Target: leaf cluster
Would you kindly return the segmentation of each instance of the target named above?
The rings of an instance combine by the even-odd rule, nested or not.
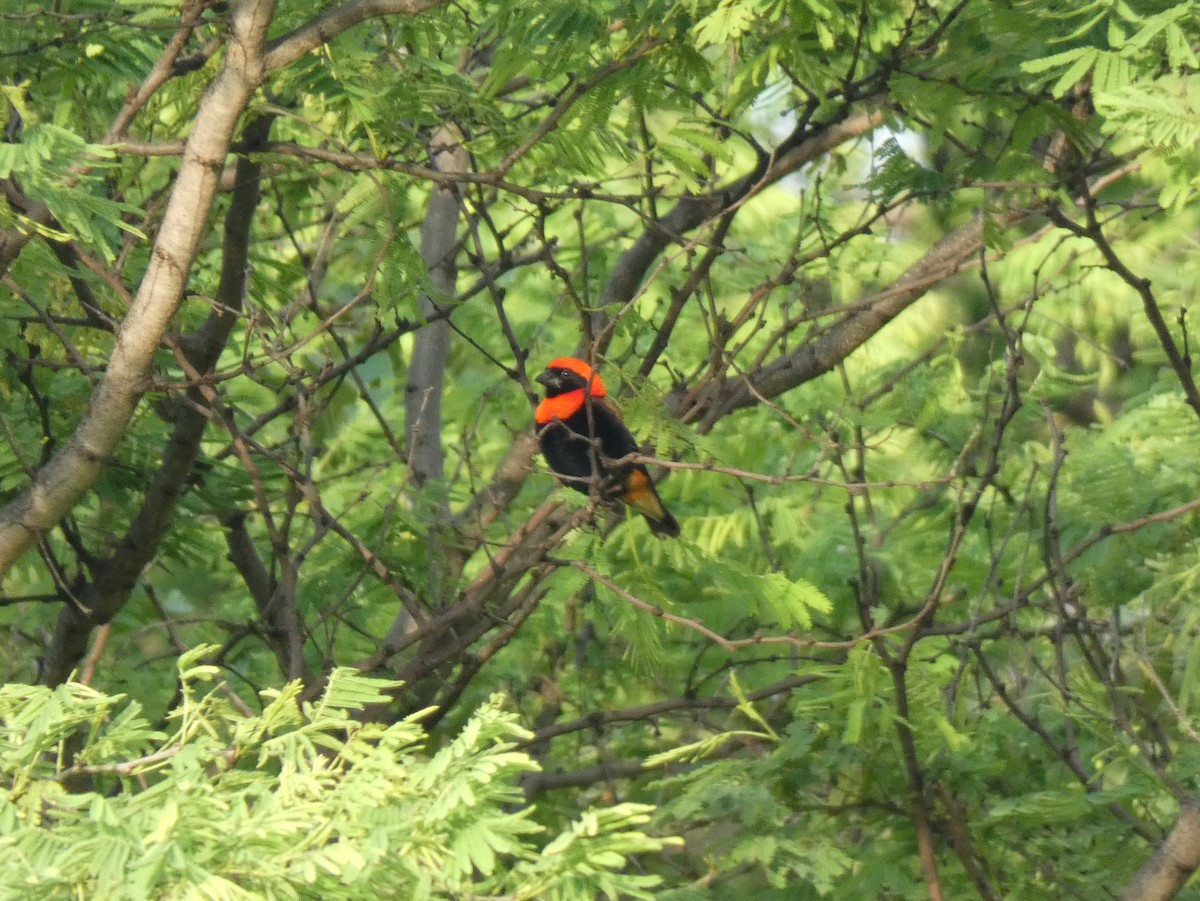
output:
[[[267,693],[261,714],[240,714],[211,682],[217,671],[201,662],[214,648],[198,648],[180,658],[180,701],[168,717],[170,732],[152,730],[137,703],[71,683],[52,689],[8,685],[0,698],[0,769],[0,844],[7,862],[0,883],[5,898],[43,898],[50,894],[111,898],[184,897],[209,898],[457,898],[481,895],[534,899],[649,898],[654,877],[624,872],[630,856],[657,853],[672,842],[642,832],[649,808],[631,803],[589,809],[557,835],[547,837],[521,801],[520,777],[538,766],[513,743],[526,735],[496,696],[470,716],[461,733],[431,754],[417,714],[387,726],[362,721],[362,710],[382,702],[394,684],[340,670],[331,673],[322,696],[307,703],[297,683]]]

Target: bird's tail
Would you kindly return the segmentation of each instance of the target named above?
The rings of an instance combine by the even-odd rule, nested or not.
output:
[[[680,526],[674,517],[665,507],[658,496],[652,481],[647,473],[638,469],[632,469],[625,480],[621,497],[622,501],[645,517],[652,532],[661,536],[678,537],[680,533]]]

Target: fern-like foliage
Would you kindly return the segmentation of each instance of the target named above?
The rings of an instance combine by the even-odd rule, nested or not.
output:
[[[929,195],[945,187],[945,180],[936,171],[923,167],[906,154],[896,137],[886,140],[877,150],[875,156],[875,168],[863,186],[882,202],[889,202],[900,194]]]
[[[651,837],[638,828],[648,820],[649,808],[631,803],[591,810],[548,841],[522,801],[520,778],[538,765],[513,743],[526,735],[496,695],[476,711],[459,734],[432,756],[424,751],[421,712],[389,726],[360,721],[367,705],[382,704],[396,683],[362,677],[348,668],[334,671],[320,700],[304,703],[298,682],[263,694],[265,708],[253,717],[240,714],[211,681],[217,670],[200,662],[213,648],[200,647],[180,659],[181,699],[168,719],[176,728],[169,734],[150,728],[138,704],[73,683],[54,689],[11,684],[0,690],[0,849],[7,864],[0,873],[0,896],[7,898],[361,898],[434,899],[485,896],[538,899],[648,898],[657,878],[626,871],[630,855],[658,852],[674,840]]]

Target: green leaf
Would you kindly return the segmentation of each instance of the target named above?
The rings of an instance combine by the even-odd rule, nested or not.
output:
[[[1065,70],[1051,89],[1052,96],[1061,97],[1080,83],[1092,68],[1100,55],[1098,51],[1089,50],[1080,53],[1077,59]]]

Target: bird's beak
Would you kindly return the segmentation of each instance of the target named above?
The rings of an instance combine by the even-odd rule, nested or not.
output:
[[[538,375],[535,379],[536,382],[548,388],[554,387],[557,383],[557,378],[555,374],[547,370]]]

